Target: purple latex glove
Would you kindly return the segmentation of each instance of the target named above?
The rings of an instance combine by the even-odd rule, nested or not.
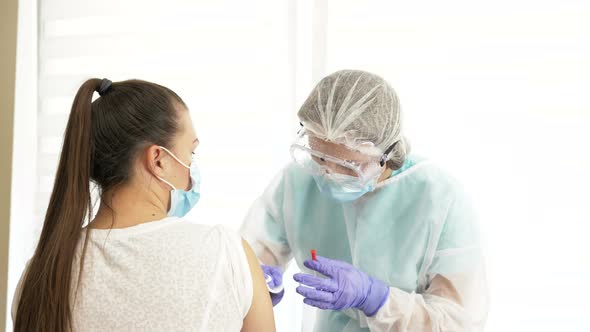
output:
[[[284,289],[282,289],[278,292],[275,290],[282,287],[282,271],[278,267],[263,265],[261,265],[265,278],[267,281],[267,287],[269,288],[269,292],[273,306],[276,306],[282,299],[284,295]]]
[[[387,284],[366,274],[348,263],[317,256],[317,261],[307,260],[303,263],[307,268],[319,272],[329,278],[324,278],[303,273],[294,274],[294,279],[301,284],[311,287],[299,286],[295,291],[305,297],[304,303],[321,309],[336,310],[345,310],[351,308],[356,308],[362,310],[366,316],[373,316],[385,303],[388,297],[389,292],[389,288]]]

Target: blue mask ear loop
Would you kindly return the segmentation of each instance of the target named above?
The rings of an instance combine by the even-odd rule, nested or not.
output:
[[[188,169],[190,169],[190,166],[188,166],[177,158],[173,153],[164,147],[162,146],[158,146],[161,148],[169,154],[179,163],[184,167]],[[158,176],[156,177],[159,179],[170,186],[173,190],[177,190],[171,183]]]

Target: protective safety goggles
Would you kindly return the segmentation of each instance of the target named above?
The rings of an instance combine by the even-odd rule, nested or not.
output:
[[[309,134],[302,128],[299,133],[297,138],[291,146],[290,151],[295,162],[313,175],[338,174],[352,176],[358,178],[359,183],[364,183],[376,179],[382,172],[385,161],[383,157],[369,156],[350,149],[341,144],[331,142],[321,139]]]

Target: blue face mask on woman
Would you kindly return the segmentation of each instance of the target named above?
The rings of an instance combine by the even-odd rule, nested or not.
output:
[[[158,178],[172,188],[171,194],[170,209],[167,213],[167,216],[183,217],[196,205],[200,198],[200,185],[201,179],[200,172],[194,160],[192,161],[190,166],[188,166],[177,158],[174,154],[164,147],[159,147],[171,155],[174,159],[184,167],[190,170],[190,175],[192,187],[189,191],[176,189],[171,183],[159,177]]]

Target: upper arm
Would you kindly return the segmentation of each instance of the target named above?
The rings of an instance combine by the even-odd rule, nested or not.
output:
[[[434,256],[428,272],[432,279],[426,293],[453,301],[462,307],[473,322],[484,322],[487,314],[488,304],[488,288],[486,278],[484,257],[476,213],[468,196],[462,191],[458,191],[450,205]]]
[[[479,231],[477,225],[477,215],[472,205],[471,200],[466,193],[456,188],[455,196],[449,206],[440,237],[437,250],[442,250],[479,245]]]
[[[481,261],[482,257],[480,236],[478,227],[477,216],[469,198],[462,190],[457,190],[453,198],[449,205],[447,213],[442,226],[433,259],[429,269],[430,275],[440,274],[444,275],[449,274],[461,274],[470,273],[477,268]]]
[[[242,240],[242,242],[249,266],[252,277],[253,287],[253,294],[251,307],[244,319],[242,331],[275,331],[274,314],[272,304],[265,280],[257,258],[252,250],[246,241]]]

